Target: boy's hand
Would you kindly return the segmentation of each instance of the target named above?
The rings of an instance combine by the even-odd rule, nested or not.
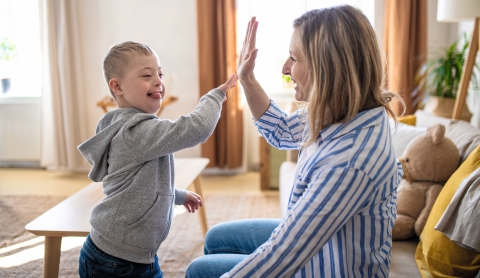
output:
[[[201,205],[202,207],[202,200],[201,196],[193,192],[189,191],[187,191],[184,204],[183,204],[186,208],[189,213],[194,213]]]
[[[218,89],[222,90],[223,92],[227,93],[227,91],[236,86],[236,83],[238,79],[237,75],[234,72],[229,79],[223,84],[218,87]],[[226,100],[226,96],[224,100],[225,102]]]

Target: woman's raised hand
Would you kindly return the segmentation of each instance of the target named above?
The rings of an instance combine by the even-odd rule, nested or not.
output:
[[[255,60],[257,55],[258,49],[255,48],[256,40],[256,34],[258,25],[258,21],[256,21],[256,17],[251,17],[253,18],[249,21],[247,30],[243,45],[241,49],[237,66],[237,75],[240,80],[246,80],[254,76],[253,72],[255,65]]]

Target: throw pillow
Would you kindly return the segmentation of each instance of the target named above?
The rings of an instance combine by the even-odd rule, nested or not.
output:
[[[422,127],[417,127],[400,122],[399,122],[395,128],[394,120],[391,120],[392,142],[394,150],[395,155],[397,158],[402,156],[408,144],[416,137],[420,135],[426,134],[426,128]]]
[[[459,150],[460,154],[461,162],[463,162],[468,156],[480,143],[480,130],[474,127],[467,122],[460,120],[453,120],[447,127],[445,136],[452,140]]]
[[[434,229],[434,228],[452,199],[461,182],[480,166],[480,145],[478,145],[447,182],[439,195],[433,207],[420,238],[417,248],[415,256],[418,268],[423,277],[473,277],[480,272],[480,253],[475,252],[461,247],[452,241],[441,232]]]
[[[423,127],[427,128],[434,125],[438,123],[442,124],[447,127],[450,123],[452,120],[449,118],[442,117],[440,116],[436,116],[434,115],[419,109],[414,114],[416,117],[416,126],[419,127]]]

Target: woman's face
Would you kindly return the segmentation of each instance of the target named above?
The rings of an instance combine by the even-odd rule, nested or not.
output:
[[[282,69],[282,73],[285,75],[289,75],[294,83],[295,97],[297,101],[308,101],[309,94],[311,87],[311,83],[309,79],[309,72],[310,70],[307,64],[301,48],[301,39],[299,31],[295,29],[291,37],[290,46],[289,48],[290,56],[285,63]]]

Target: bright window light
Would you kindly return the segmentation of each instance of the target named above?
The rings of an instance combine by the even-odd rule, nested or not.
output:
[[[291,35],[293,31],[292,26],[294,20],[305,12],[312,9],[329,7],[334,5],[349,4],[362,10],[367,16],[373,24],[373,19],[369,15],[373,14],[373,7],[374,0],[303,0],[299,1],[283,0],[237,0],[237,48],[239,52],[242,46],[248,22],[252,16],[256,16],[259,23],[257,34],[257,47],[259,50],[255,67],[255,75],[269,96],[292,94],[292,88],[288,88],[282,81],[282,77],[281,70],[284,62],[289,56],[289,44]]]
[[[0,98],[3,97],[41,96],[41,83],[42,77],[40,35],[39,10],[39,0],[0,0],[0,78],[2,81],[0,84]],[[7,46],[11,46],[14,45],[13,56],[1,50]],[[6,58],[5,54],[11,57]]]

